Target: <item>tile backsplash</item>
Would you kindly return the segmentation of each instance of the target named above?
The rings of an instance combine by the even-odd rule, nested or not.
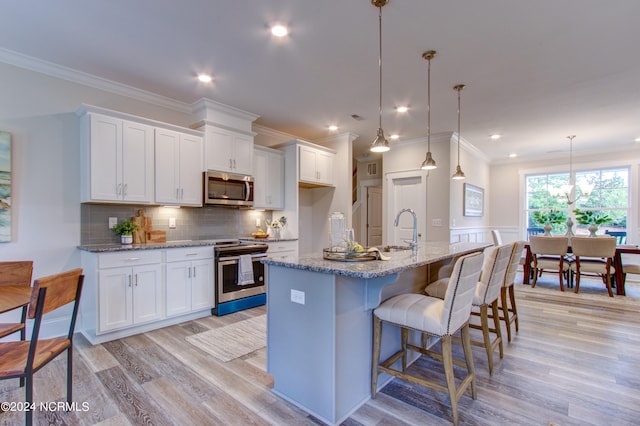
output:
[[[167,231],[167,241],[205,239],[246,237],[256,230],[256,219],[260,219],[260,223],[271,218],[271,211],[217,207],[187,208],[172,208],[156,206],[117,205],[103,204],[81,204],[81,245],[119,243],[119,237],[108,226],[110,217],[117,217],[118,223],[137,215],[139,210],[143,210],[145,215],[152,218],[153,229]],[[176,218],[176,229],[169,229],[169,218]]]

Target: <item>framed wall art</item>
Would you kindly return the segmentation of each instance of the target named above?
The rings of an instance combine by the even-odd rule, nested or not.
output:
[[[464,195],[463,193],[464,209],[464,216],[475,217],[482,217],[484,213],[484,189],[470,184],[466,183],[463,185]]]
[[[0,131],[0,242],[11,242],[11,153],[11,133]]]

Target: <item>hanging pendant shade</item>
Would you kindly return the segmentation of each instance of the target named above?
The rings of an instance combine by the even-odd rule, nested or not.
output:
[[[372,4],[379,9],[379,126],[376,137],[370,145],[370,152],[385,152],[390,150],[389,141],[385,138],[382,126],[382,7],[388,3],[388,0],[371,0]]]
[[[426,170],[432,170],[437,168],[437,165],[435,161],[432,156],[430,144],[431,131],[430,120],[430,82],[431,64],[431,60],[435,56],[437,52],[433,50],[425,52],[421,55],[428,63],[428,67],[427,100],[427,135],[428,149],[426,155],[426,157],[421,166],[421,169]]]
[[[457,150],[457,165],[455,173],[452,175],[452,179],[457,180],[461,180],[465,179],[465,175],[461,168],[460,163],[460,147],[461,143],[460,126],[460,92],[465,86],[464,84],[460,84],[453,87],[458,93],[458,113],[457,111],[458,124],[457,139],[458,137]]]

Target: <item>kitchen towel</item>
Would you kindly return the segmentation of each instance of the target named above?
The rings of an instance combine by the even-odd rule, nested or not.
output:
[[[254,283],[253,276],[254,276],[253,269],[253,264],[251,255],[240,255],[238,263],[238,285],[246,285]]]

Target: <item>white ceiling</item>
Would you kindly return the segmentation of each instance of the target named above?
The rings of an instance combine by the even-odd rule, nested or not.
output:
[[[327,125],[337,123],[340,131],[358,133],[356,155],[375,137],[378,121],[378,9],[367,0],[55,0],[3,0],[0,4],[0,47],[189,103],[205,97],[260,115],[256,123],[310,140],[329,135]],[[402,141],[426,136],[427,62],[420,57],[426,49],[439,51],[432,63],[431,86],[432,134],[456,130],[457,95],[452,86],[460,82],[468,85],[462,92],[461,135],[494,162],[503,162],[511,152],[522,158],[553,158],[568,152],[567,134],[576,134],[574,154],[598,151],[640,149],[632,140],[640,135],[640,57],[638,53],[640,5],[639,0],[391,0],[383,9],[383,127],[387,136],[399,132]],[[268,27],[277,21],[290,25],[290,36],[275,40]],[[214,83],[206,85],[194,79],[198,72],[213,72]],[[407,115],[398,115],[393,107],[407,103],[411,109]],[[487,139],[492,132],[505,135],[499,142]],[[352,113],[365,118],[361,122],[351,118]]]

